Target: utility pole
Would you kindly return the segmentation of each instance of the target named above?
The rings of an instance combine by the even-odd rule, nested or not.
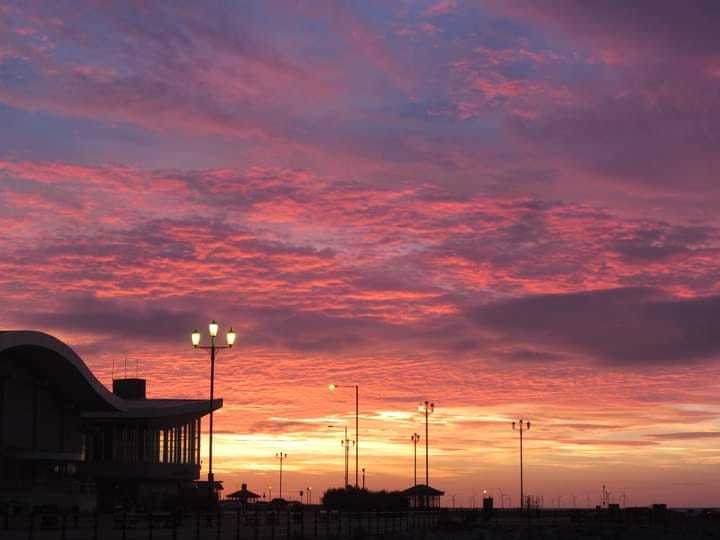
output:
[[[524,493],[523,464],[523,433],[525,430],[529,430],[531,425],[529,421],[525,421],[521,418],[518,423],[512,422],[513,430],[518,430],[520,439],[520,507],[521,511],[525,506]]]

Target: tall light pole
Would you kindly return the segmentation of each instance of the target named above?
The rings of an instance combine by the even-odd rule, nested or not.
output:
[[[215,488],[213,470],[213,414],[215,365],[216,351],[220,349],[230,349],[234,344],[237,336],[234,330],[230,327],[226,334],[226,345],[222,346],[216,344],[216,339],[219,329],[218,323],[213,319],[208,325],[208,329],[210,337],[210,346],[204,346],[200,345],[201,337],[199,330],[194,330],[191,335],[191,341],[194,348],[198,349],[209,350],[211,361],[210,392],[209,404],[210,406],[209,431],[209,458],[208,475],[209,497],[212,502],[213,494]]]
[[[414,486],[417,486],[417,444],[420,439],[420,435],[418,433],[414,433],[411,437],[411,441],[413,442],[414,452]]]
[[[523,509],[525,505],[524,496],[523,468],[523,432],[530,429],[531,425],[529,421],[525,421],[521,418],[518,423],[512,422],[513,430],[519,431],[520,443],[520,500],[521,504],[520,508]]]
[[[340,442],[344,450],[345,468],[345,484],[344,486],[346,490],[349,485],[349,452],[351,444],[355,444],[355,442],[348,439],[347,426],[345,426],[344,431],[344,439]]]
[[[429,420],[429,416],[434,410],[434,403],[425,401],[419,408],[419,412],[424,412],[425,418],[425,467],[425,478],[426,482],[425,484],[429,489]],[[425,507],[429,508],[429,496],[425,496]]]
[[[425,400],[424,404],[420,405],[418,410],[424,414],[425,418],[425,445],[426,449],[425,464],[425,473],[426,486],[430,487],[429,486],[429,414],[434,413],[434,403],[426,401]]]
[[[348,438],[348,430],[347,426],[344,426],[344,437],[341,441],[341,447],[343,448],[344,460],[344,488],[347,489],[349,485],[349,449],[351,445],[356,443]],[[328,425],[328,428],[333,428],[337,426],[332,425]]]
[[[278,498],[282,499],[283,479],[283,462],[287,457],[287,453],[279,452],[275,454],[276,458],[279,458],[279,491],[280,493]]]
[[[356,433],[355,442],[355,487],[359,489],[359,415],[359,385],[342,385],[330,384],[328,387],[330,391],[334,391],[337,388],[355,388],[355,429]]]

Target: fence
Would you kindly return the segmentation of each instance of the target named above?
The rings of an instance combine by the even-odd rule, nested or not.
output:
[[[316,539],[383,537],[437,527],[442,520],[442,513],[438,511],[378,512],[346,512],[306,509],[275,511],[267,510],[257,511],[225,510],[212,513],[179,514],[169,513],[139,513],[127,512],[111,514],[48,513],[11,516],[0,516],[0,538],[10,540],[248,540]]]

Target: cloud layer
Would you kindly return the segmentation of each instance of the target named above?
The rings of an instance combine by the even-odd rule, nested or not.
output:
[[[188,331],[215,318],[239,331],[238,347],[220,357],[218,381],[226,406],[219,416],[219,467],[230,482],[272,483],[273,452],[286,448],[291,483],[330,486],[342,476],[337,433],[353,420],[351,396],[325,390],[330,381],[353,381],[362,385],[362,460],[378,484],[401,488],[411,477],[409,435],[418,429],[417,401],[435,399],[433,478],[464,502],[490,485],[514,494],[516,454],[510,420],[530,416],[529,469],[533,492],[549,497],[596,491],[603,482],[628,489],[637,503],[658,501],[668,482],[679,484],[670,503],[711,505],[720,455],[710,446],[719,429],[716,381],[720,353],[717,171],[719,52],[711,2],[619,2],[431,1],[388,5],[290,2],[211,3],[200,8],[169,3],[80,5],[0,2],[0,298],[0,327],[45,329],[74,345],[106,382],[127,366],[150,378],[154,395],[206,396],[207,362],[187,345]]]

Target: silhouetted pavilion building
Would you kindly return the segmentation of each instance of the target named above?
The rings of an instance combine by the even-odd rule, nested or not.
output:
[[[0,332],[0,498],[11,499],[27,506],[48,505],[85,508],[108,507],[117,505],[155,507],[165,504],[182,504],[182,497],[199,477],[201,418],[210,412],[210,400],[166,399],[147,399],[145,379],[122,379],[113,381],[113,393],[106,389],[71,348],[51,335],[32,331]],[[215,411],[223,405],[219,398],[211,405]]]
[[[242,505],[252,504],[258,501],[262,497],[259,495],[247,489],[247,484],[243,483],[240,490],[234,492],[228,495],[228,499],[238,502]]]
[[[408,500],[408,506],[411,508],[440,508],[440,498],[445,494],[444,492],[427,485],[419,484],[401,492]]]

